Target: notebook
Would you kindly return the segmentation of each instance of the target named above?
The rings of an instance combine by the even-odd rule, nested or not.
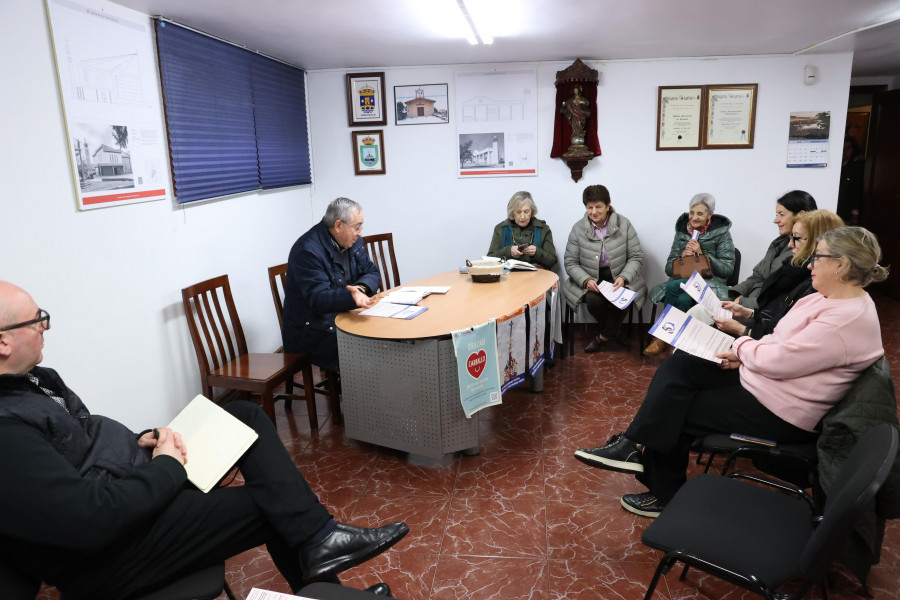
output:
[[[202,395],[197,395],[173,420],[169,425],[170,429],[181,434],[187,449],[188,462],[185,466],[188,478],[197,488],[206,493],[216,485],[255,441],[259,437],[256,432],[219,406]]]

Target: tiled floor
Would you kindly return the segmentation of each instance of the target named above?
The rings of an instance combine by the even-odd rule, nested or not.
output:
[[[412,532],[392,550],[342,575],[343,582],[359,589],[383,580],[391,585],[397,598],[408,600],[640,599],[660,556],[640,543],[640,537],[649,520],[629,514],[618,505],[621,494],[644,490],[631,476],[592,469],[571,458],[575,447],[596,445],[627,425],[661,359],[640,358],[636,339],[630,351],[618,346],[594,355],[583,355],[579,338],[575,357],[560,361],[546,375],[544,393],[508,392],[502,405],[481,412],[482,452],[477,456],[455,456],[438,466],[411,465],[404,454],[345,440],[341,428],[334,427],[327,418],[316,433],[311,434],[302,404],[296,402],[293,415],[278,408],[278,429],[301,470],[337,519],[366,527],[401,519],[409,524]],[[245,596],[252,586],[290,592],[263,549],[255,549],[228,561],[228,577],[234,591]],[[685,583],[678,582],[679,569],[674,569],[657,588],[657,599],[751,598],[751,594],[692,570]],[[869,589],[878,600],[900,598],[900,521],[889,522],[881,562],[870,574]],[[884,343],[895,377],[900,373],[900,303],[878,298]],[[865,598],[864,590],[844,570],[836,568],[832,599]],[[328,414],[324,402],[318,414]],[[44,598],[56,597],[45,590]]]

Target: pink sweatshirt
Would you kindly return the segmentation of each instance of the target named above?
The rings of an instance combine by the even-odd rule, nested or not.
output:
[[[772,333],[759,340],[744,336],[736,340],[732,348],[742,363],[740,370],[741,384],[769,410],[784,420],[807,431],[812,431],[825,413],[845,395],[860,372],[872,364],[884,353],[876,307],[868,294],[851,299],[828,299],[817,292],[799,300],[779,322]]]

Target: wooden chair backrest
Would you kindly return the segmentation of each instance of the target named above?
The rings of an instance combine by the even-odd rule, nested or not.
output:
[[[287,263],[285,263],[268,268],[268,275],[272,295],[279,324],[279,330],[283,329],[283,297],[286,287],[286,281]]]
[[[400,285],[399,271],[394,251],[392,233],[383,233],[363,237],[369,256],[378,268],[380,279],[380,287],[377,291],[383,291]]]
[[[195,350],[203,377],[228,362],[248,352],[243,331],[233,301],[228,276],[224,275],[182,289],[182,293],[184,309]]]

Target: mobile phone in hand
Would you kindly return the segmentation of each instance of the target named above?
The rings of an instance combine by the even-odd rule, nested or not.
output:
[[[518,247],[518,251],[520,252],[524,252],[524,251],[528,246],[528,244],[519,244]]]

